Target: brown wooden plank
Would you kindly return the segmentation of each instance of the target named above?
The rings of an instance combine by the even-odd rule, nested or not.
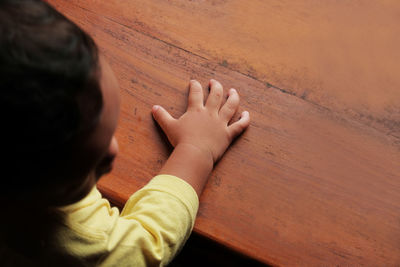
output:
[[[68,1],[51,0],[54,5],[93,35],[115,70],[121,86],[122,101],[120,125],[117,132],[121,149],[114,173],[103,179],[99,186],[104,194],[120,205],[136,190],[147,182],[158,170],[167,157],[169,150],[150,115],[150,107],[156,103],[164,106],[176,117],[185,110],[187,81],[193,77],[204,83],[210,78],[217,78],[227,87],[236,87],[242,97],[242,108],[249,110],[252,116],[252,125],[245,133],[228,151],[213,173],[201,200],[201,205],[195,231],[243,253],[267,263],[279,265],[395,265],[400,262],[400,169],[399,165],[400,151],[398,138],[367,126],[359,121],[279,90],[212,60],[205,58],[142,33],[133,27],[128,27],[102,15],[97,6],[102,6],[102,1],[86,1],[91,3],[90,10],[84,9]],[[128,0],[118,4],[131,8]]]
[[[400,5],[397,0],[345,1],[322,1],[317,0],[283,1],[262,0],[242,1],[238,0],[166,1],[160,0],[142,1],[138,0],[120,1],[116,0],[102,1],[70,0],[72,2],[146,34],[212,60],[309,101],[342,113],[394,136],[400,137],[400,39],[399,15]]]

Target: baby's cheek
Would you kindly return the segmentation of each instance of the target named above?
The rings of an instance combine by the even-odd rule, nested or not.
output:
[[[108,151],[109,157],[111,157],[115,158],[117,155],[119,151],[119,147],[118,142],[115,136],[113,136],[111,140],[110,145]]]

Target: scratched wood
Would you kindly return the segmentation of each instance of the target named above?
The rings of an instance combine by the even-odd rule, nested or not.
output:
[[[306,31],[306,39],[294,22],[307,23],[318,22],[312,10],[302,13],[305,4],[314,4],[316,10],[325,10],[327,21],[345,16],[339,12],[344,4],[333,2],[326,7],[316,1],[300,1],[287,9],[282,7],[287,2],[255,1],[242,1],[241,7],[238,1],[73,1],[50,0],[53,5],[92,34],[114,69],[120,83],[122,99],[120,124],[117,133],[121,149],[113,174],[101,180],[99,187],[106,196],[121,206],[132,193],[142,186],[158,171],[170,152],[170,148],[151,117],[150,111],[152,104],[161,104],[177,117],[185,111],[188,79],[195,78],[205,84],[211,78],[215,78],[228,88],[237,87],[242,99],[242,108],[251,111],[252,125],[233,145],[216,167],[201,198],[201,205],[194,230],[200,234],[263,262],[275,265],[305,266],[348,265],[394,266],[400,264],[400,145],[397,116],[399,112],[395,104],[398,94],[394,87],[368,86],[360,88],[352,63],[361,54],[349,54],[346,62],[342,63],[344,56],[333,49],[334,45],[323,50],[306,43],[324,32]],[[387,70],[392,85],[398,85],[399,78],[390,76],[395,72],[395,65],[376,65],[376,78],[370,61],[364,68],[367,81],[382,80],[381,74]],[[349,86],[356,92],[367,90],[377,104],[369,98],[354,99],[347,95]],[[327,59],[337,53],[338,63],[327,70],[318,64]],[[322,79],[335,74],[335,70],[342,73],[341,80],[330,83]],[[266,28],[275,39],[273,44],[263,44]],[[343,35],[341,41],[351,42],[359,38],[358,32],[353,29],[356,36]],[[393,38],[389,35],[399,29],[387,28],[382,39]],[[354,17],[359,18],[356,7],[366,5],[356,1],[352,10]],[[293,49],[293,33],[297,39],[299,50]],[[325,32],[324,44],[329,44],[330,32]],[[296,27],[285,33],[279,31],[290,25]],[[237,21],[233,19],[240,12],[244,19]],[[391,9],[385,21],[391,22]],[[363,43],[355,43],[363,52]],[[305,72],[295,70],[303,65]],[[337,27],[344,27],[345,21],[339,23]],[[386,45],[389,52],[394,43]],[[210,26],[215,26],[215,32],[210,32]],[[331,35],[337,34],[333,25]],[[254,40],[248,36],[261,36]],[[373,23],[366,23],[374,30]],[[337,6],[336,11],[327,10]],[[265,24],[258,24],[262,18]]]
[[[337,1],[303,0],[299,1],[283,0],[279,1],[265,0],[242,1],[238,0],[200,0],[190,1],[180,0],[168,1],[160,0],[144,1],[138,0],[120,1],[116,0],[102,1],[70,0],[83,7],[143,33],[212,60],[289,93],[352,117],[365,124],[400,138],[400,66],[400,17],[400,6],[397,0]]]

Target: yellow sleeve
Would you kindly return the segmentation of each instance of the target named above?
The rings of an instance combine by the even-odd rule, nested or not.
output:
[[[102,266],[164,266],[170,262],[183,245],[189,236],[193,227],[199,203],[197,195],[193,188],[183,180],[174,176],[160,175],[155,177],[144,187],[132,195],[125,205],[120,215],[116,208],[111,208],[108,201],[102,198],[96,188],[82,201],[64,208],[64,211],[67,215],[67,225],[71,232],[64,232],[60,240],[69,253],[86,261]]]

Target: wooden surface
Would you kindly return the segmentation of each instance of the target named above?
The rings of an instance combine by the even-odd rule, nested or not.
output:
[[[50,0],[53,5],[92,34],[114,69],[120,82],[122,98],[122,111],[117,135],[121,149],[114,172],[101,180],[99,187],[106,196],[119,205],[157,173],[171,150],[150,115],[152,104],[161,104],[177,117],[185,111],[188,79],[194,78],[205,84],[211,77],[219,80],[226,88],[235,87],[241,95],[243,109],[251,111],[252,125],[233,145],[216,167],[202,196],[195,232],[268,264],[286,266],[359,266],[400,266],[400,16],[399,1],[319,1],[315,0],[279,1],[200,0],[196,1],[82,0]]]

